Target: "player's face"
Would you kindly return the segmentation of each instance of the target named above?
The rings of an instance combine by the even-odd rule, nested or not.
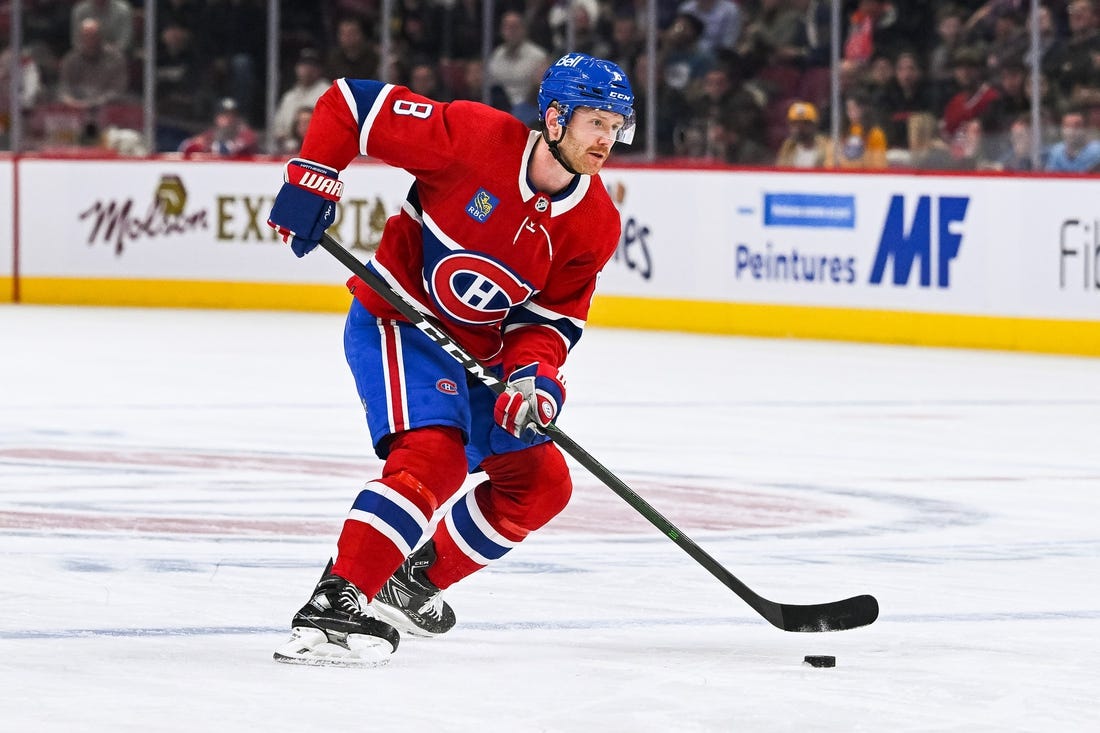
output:
[[[569,123],[566,127],[566,133],[558,147],[559,151],[574,170],[582,174],[593,175],[599,172],[610,154],[617,133],[624,123],[624,117],[617,113],[581,107],[574,112]]]

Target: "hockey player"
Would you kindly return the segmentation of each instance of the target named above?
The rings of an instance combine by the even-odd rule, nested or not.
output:
[[[557,60],[544,74],[537,96],[542,129],[533,131],[510,115],[471,101],[440,103],[399,86],[368,80],[338,79],[319,100],[298,158],[290,160],[268,221],[300,257],[313,250],[332,219],[343,188],[338,175],[357,155],[367,155],[410,172],[416,178],[400,213],[388,220],[377,254],[366,264],[397,292],[440,323],[459,344],[505,379],[508,389],[498,397],[480,382],[468,383],[464,369],[356,277],[347,282],[354,297],[345,327],[345,352],[362,401],[376,454],[385,460],[381,478],[368,482],[355,499],[338,540],[337,551],[309,600],[292,618],[292,639],[275,652],[278,660],[303,663],[370,664],[385,660],[398,646],[399,632],[433,636],[452,629],[456,618],[440,591],[498,559],[561,511],[571,495],[571,482],[563,456],[541,431],[560,411],[567,393],[559,369],[582,333],[598,274],[616,250],[620,219],[598,176],[615,142],[631,142],[634,127],[633,94],[624,73],[616,64],[573,52]],[[470,472],[484,472],[485,479],[451,504],[430,537],[425,536],[436,514],[460,490]]]

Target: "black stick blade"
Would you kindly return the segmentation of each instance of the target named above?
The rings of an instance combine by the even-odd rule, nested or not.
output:
[[[868,625],[874,622],[880,613],[877,600],[872,595],[861,595],[834,602],[811,605],[778,604],[780,613],[778,618],[767,617],[773,624],[786,631],[797,632],[822,632],[847,630]]]

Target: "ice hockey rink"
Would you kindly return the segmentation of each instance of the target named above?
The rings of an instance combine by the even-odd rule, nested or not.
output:
[[[447,591],[460,623],[446,638],[405,640],[388,665],[368,670],[278,665],[270,658],[329,556],[344,514],[362,483],[379,472],[341,350],[342,316],[321,314],[2,306],[0,323],[0,729],[7,731],[566,731],[1071,731],[1100,729],[1100,360],[1059,356],[638,332],[590,327],[568,364],[569,398],[558,425],[750,587],[774,601],[812,604],[869,592],[880,600],[881,618],[867,628],[827,634],[788,633],[775,629],[596,479],[574,464],[575,497],[565,514],[498,563]],[[801,662],[807,654],[836,655],[836,668],[811,668]]]

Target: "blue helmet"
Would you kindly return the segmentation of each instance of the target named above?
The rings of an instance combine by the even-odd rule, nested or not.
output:
[[[616,135],[616,141],[629,144],[633,140],[636,117],[633,108],[634,96],[626,75],[617,64],[581,53],[569,53],[559,59],[546,70],[540,85],[537,98],[540,114],[543,120],[552,103],[556,102],[563,121],[567,125],[576,107],[586,107],[621,114],[625,122]]]

